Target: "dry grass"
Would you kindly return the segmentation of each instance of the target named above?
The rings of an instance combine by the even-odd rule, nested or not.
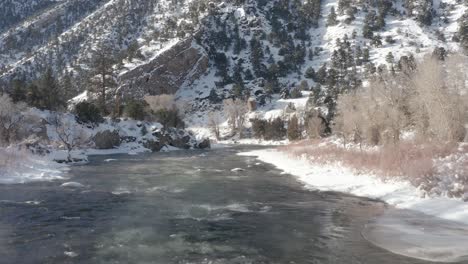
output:
[[[361,172],[370,172],[387,177],[405,177],[413,183],[419,186],[425,179],[434,177],[437,173],[435,161],[438,159],[444,159],[455,153],[462,151],[468,152],[468,147],[462,150],[457,148],[457,144],[433,143],[401,142],[396,145],[390,145],[368,150],[361,150],[358,148],[344,148],[333,143],[316,140],[312,141],[303,141],[287,146],[280,149],[295,156],[307,156],[313,163],[338,163]],[[463,173],[468,174],[468,166]]]

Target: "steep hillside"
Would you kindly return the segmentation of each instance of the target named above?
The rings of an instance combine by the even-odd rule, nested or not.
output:
[[[0,83],[4,90],[12,91],[12,80],[33,81],[50,68],[59,79],[67,79],[66,97],[70,98],[86,90],[95,91],[92,80],[96,74],[95,57],[111,57],[113,85],[109,85],[108,104],[116,97],[141,99],[145,94],[175,93],[178,99],[188,102],[187,117],[190,125],[206,119],[205,110],[220,109],[222,99],[254,96],[260,107],[279,98],[279,94],[286,98],[297,89],[311,91],[316,105],[323,105],[328,118],[332,118],[334,103],[337,95],[359,86],[372,74],[385,71],[400,72],[413,67],[416,59],[430,53],[443,58],[447,52],[462,52],[468,45],[468,2],[456,0],[277,0],[273,1],[259,0],[214,1],[200,0],[95,0],[48,1],[9,0],[0,4],[0,11],[10,16],[0,27]],[[296,91],[294,97],[300,96]]]

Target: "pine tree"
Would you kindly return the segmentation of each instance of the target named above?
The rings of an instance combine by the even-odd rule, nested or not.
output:
[[[107,93],[108,89],[116,86],[115,74],[113,66],[116,62],[114,55],[111,48],[103,45],[93,52],[94,59],[92,62],[93,73],[94,77],[91,81],[93,87],[99,94],[99,107],[104,115],[108,113],[107,106]]]
[[[394,61],[394,57],[392,53],[393,52],[389,52],[386,56],[386,62],[393,65]]]
[[[41,100],[40,108],[54,111],[58,110],[66,105],[65,101],[63,97],[62,91],[60,91],[59,86],[54,76],[51,68],[48,68],[42,76],[38,82],[38,89],[40,94]]]
[[[255,38],[252,38],[251,43],[250,41],[251,51],[251,60],[252,64],[255,74],[259,77],[263,76],[262,65],[262,61],[264,56],[263,49],[261,42]]]
[[[13,80],[12,83],[12,87],[11,98],[13,101],[14,102],[26,101],[26,84],[24,81],[20,80]]]
[[[327,26],[334,26],[338,24],[337,17],[337,13],[336,15],[335,8],[333,7],[331,7],[330,12],[327,18]]]

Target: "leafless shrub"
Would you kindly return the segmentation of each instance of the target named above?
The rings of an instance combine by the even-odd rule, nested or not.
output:
[[[152,96],[145,96],[144,99],[148,104],[153,112],[157,112],[160,110],[167,110],[176,108],[176,102],[174,96],[175,95],[163,94],[162,95]]]
[[[0,145],[9,145],[16,135],[16,133],[20,127],[21,123],[24,118],[22,111],[26,110],[26,105],[22,103],[15,104],[9,96],[4,93],[0,98]]]
[[[83,146],[90,142],[90,138],[86,134],[82,126],[78,124],[72,119],[68,118],[64,115],[60,114],[53,114],[47,120],[49,124],[53,127],[58,139],[62,145],[67,151],[67,161],[72,162],[71,152],[75,149]]]
[[[220,138],[220,130],[221,118],[218,112],[210,112],[208,116],[208,126],[210,130],[215,136],[218,141]]]

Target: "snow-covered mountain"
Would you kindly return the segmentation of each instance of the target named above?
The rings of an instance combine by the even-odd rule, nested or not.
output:
[[[255,95],[260,104],[270,95],[300,87],[312,91],[324,101],[326,97],[360,85],[369,75],[382,70],[402,71],[413,63],[413,59],[432,52],[441,57],[446,52],[461,52],[468,47],[468,1],[454,0],[236,0],[230,1],[208,0],[80,0],[58,1],[8,0],[0,3],[0,14],[7,18],[0,21],[0,83],[7,91],[11,80],[35,80],[50,66],[59,78],[72,77],[74,86],[71,96],[90,88],[86,81],[92,73],[92,60],[96,53],[104,49],[113,59],[117,82],[115,90],[129,97],[141,97],[145,94],[175,93],[177,97],[189,102],[197,112],[211,107],[227,97]]]

